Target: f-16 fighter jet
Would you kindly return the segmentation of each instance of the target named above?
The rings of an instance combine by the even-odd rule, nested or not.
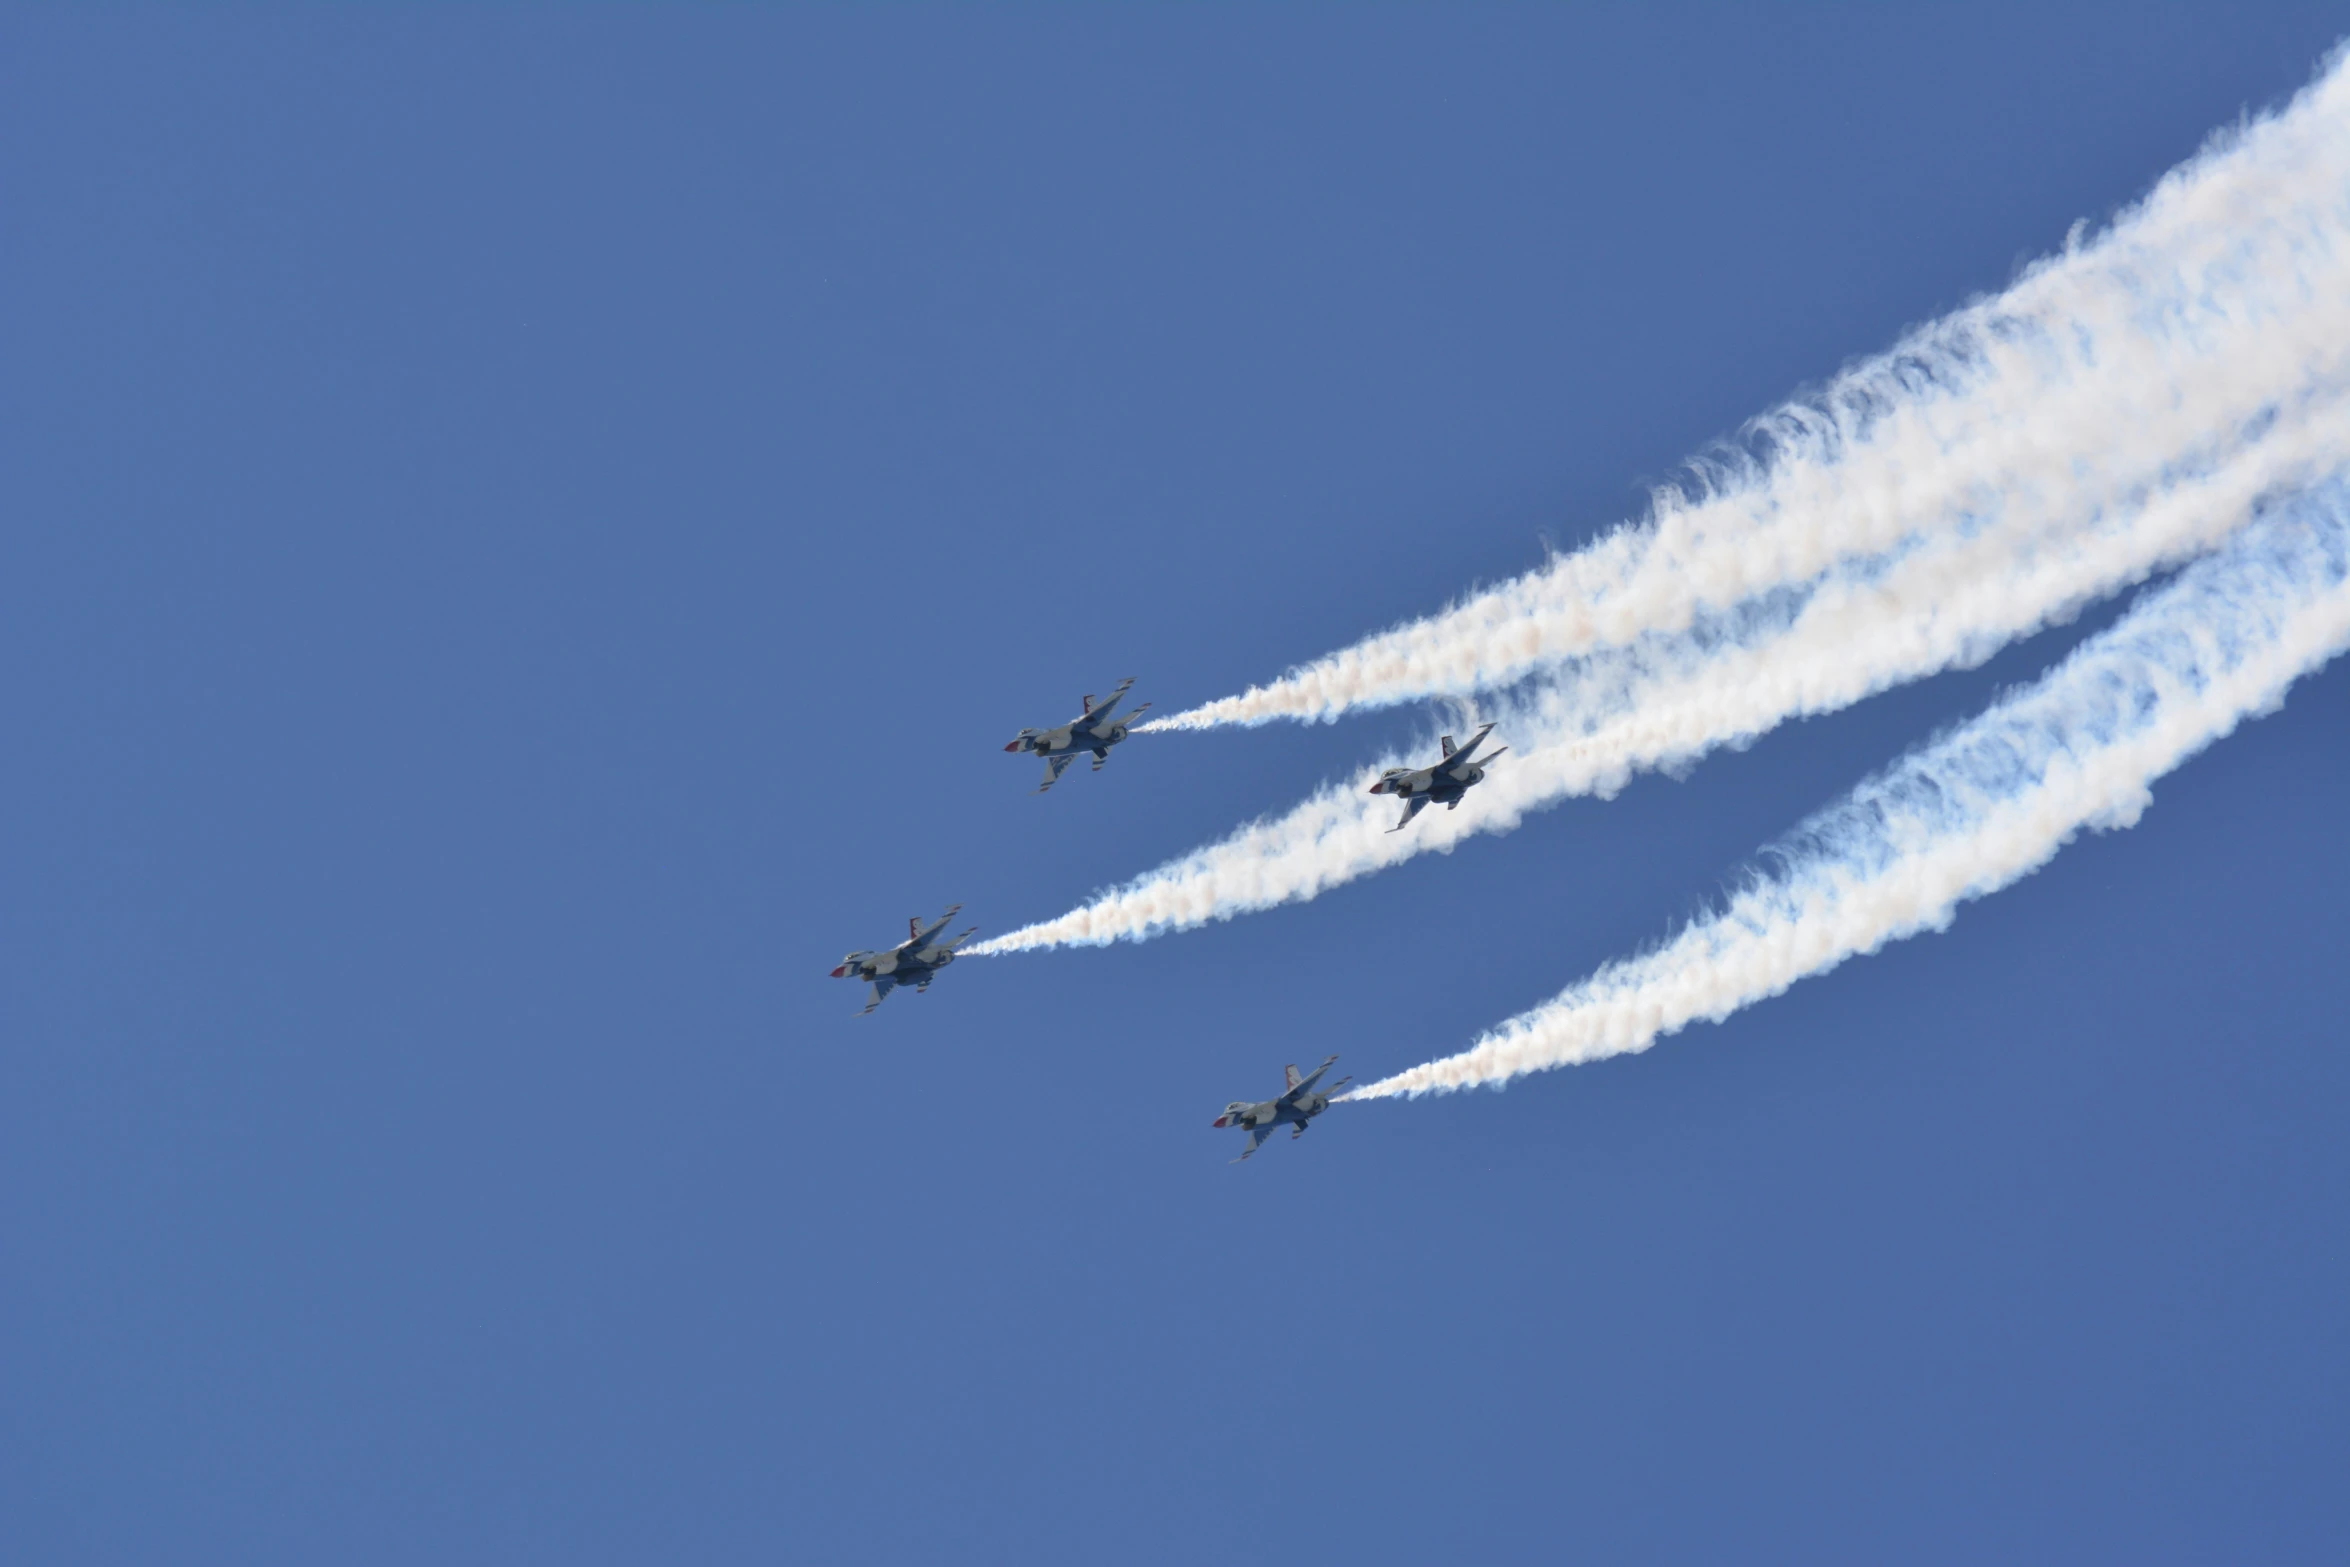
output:
[[[1152,706],[1147,702],[1124,714],[1114,716],[1112,711],[1134,682],[1130,676],[1098,704],[1090,693],[1083,698],[1084,711],[1078,719],[1052,730],[1023,729],[1004,749],[1008,752],[1032,752],[1045,758],[1047,772],[1044,781],[1034,793],[1049,791],[1077,754],[1090,751],[1094,757],[1093,770],[1097,772],[1107,763],[1109,748],[1127,737],[1130,725]]]
[[[1331,1055],[1312,1073],[1302,1077],[1294,1064],[1285,1067],[1286,1090],[1278,1099],[1255,1103],[1233,1101],[1213,1124],[1219,1128],[1236,1126],[1249,1131],[1249,1145],[1232,1163],[1242,1162],[1251,1156],[1281,1123],[1293,1125],[1292,1140],[1302,1136],[1309,1121],[1327,1108],[1331,1097],[1352,1078],[1344,1078],[1318,1092],[1314,1085],[1339,1057]]]
[[[1403,815],[1392,832],[1402,830],[1432,801],[1443,802],[1448,809],[1455,809],[1467,790],[1484,779],[1486,766],[1506,751],[1506,747],[1491,752],[1479,762],[1472,762],[1470,756],[1495,726],[1487,723],[1473,735],[1467,745],[1457,749],[1450,734],[1441,737],[1443,761],[1424,769],[1395,768],[1387,770],[1368,792],[1392,794],[1404,799]]]
[[[977,930],[972,926],[946,942],[936,939],[962,905],[948,907],[940,919],[925,929],[917,916],[909,920],[910,938],[891,950],[880,952],[850,952],[831,973],[831,977],[860,977],[871,981],[869,1000],[858,1016],[872,1012],[895,987],[911,984],[918,993],[927,990],[938,972],[954,960],[956,948]]]

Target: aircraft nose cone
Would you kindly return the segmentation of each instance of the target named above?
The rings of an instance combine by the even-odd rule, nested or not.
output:
[[[1016,741],[1009,743],[1003,748],[1007,753],[1016,752],[1021,749],[1021,742]]]
[[[844,964],[831,971],[830,977],[843,977],[847,972],[847,965]]]
[[[1228,1125],[1231,1119],[1229,1115],[1220,1116],[1211,1124],[1217,1128],[1222,1128]]]

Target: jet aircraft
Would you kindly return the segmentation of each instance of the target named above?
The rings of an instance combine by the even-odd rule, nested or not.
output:
[[[1309,1121],[1327,1108],[1333,1095],[1352,1078],[1344,1078],[1317,1092],[1314,1085],[1338,1058],[1335,1053],[1302,1079],[1295,1064],[1285,1066],[1286,1089],[1277,1099],[1254,1103],[1233,1101],[1213,1123],[1216,1128],[1236,1126],[1249,1131],[1249,1145],[1232,1163],[1249,1159],[1279,1124],[1293,1125],[1292,1139],[1301,1138]]]
[[[880,952],[851,951],[831,973],[831,977],[860,977],[872,982],[868,1001],[858,1016],[872,1012],[897,985],[912,985],[918,993],[926,991],[938,972],[954,960],[957,947],[978,929],[971,927],[945,942],[936,939],[962,905],[950,906],[938,920],[925,929],[918,916],[909,920],[910,938],[892,949]]]
[[[1395,768],[1387,770],[1369,791],[1374,794],[1392,794],[1404,799],[1403,815],[1391,831],[1399,831],[1433,800],[1444,803],[1448,809],[1455,809],[1467,790],[1484,779],[1486,766],[1506,751],[1506,747],[1491,752],[1477,763],[1469,758],[1495,725],[1489,723],[1480,728],[1465,746],[1456,749],[1452,736],[1441,736],[1443,761],[1423,769]]]
[[[1152,705],[1147,702],[1122,715],[1114,715],[1112,711],[1134,682],[1130,676],[1099,704],[1090,693],[1083,698],[1084,711],[1078,718],[1053,730],[1023,729],[1004,749],[1011,753],[1032,752],[1046,760],[1046,780],[1032,793],[1043,793],[1052,787],[1076,755],[1090,750],[1094,758],[1093,770],[1098,772],[1107,763],[1109,748],[1127,737],[1130,725]]]

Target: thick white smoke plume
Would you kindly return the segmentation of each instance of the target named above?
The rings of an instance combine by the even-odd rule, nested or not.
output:
[[[2291,681],[2350,646],[2350,485],[2339,475],[2270,508],[2213,555],[2189,567],[2044,677],[1866,784],[1797,831],[1722,908],[1649,954],[1605,967],[1558,998],[1491,1031],[1468,1049],[1357,1090],[1353,1099],[1452,1090],[1638,1050],[1698,1019],[1714,1020],[1886,942],[1947,925],[1959,904],[2029,875],[2081,830],[2132,826],[2150,802],[2150,784],[2248,717],[2275,707]]]
[[[1771,593],[1846,572],[1866,579],[1911,548],[1986,534],[2055,541],[2139,510],[2186,472],[2226,466],[2275,419],[2338,391],[2350,352],[2350,70],[2339,60],[2283,112],[2218,139],[2096,238],[2036,265],[2002,295],[1971,305],[1750,426],[1739,447],[1694,464],[1690,484],[1658,494],[1650,517],[1510,583],[1316,661],[1269,685],[1146,725],[1150,730],[1333,717],[1351,709],[1497,688],[1592,652],[1704,630],[1707,620]],[[1750,637],[1775,630],[1767,614],[1747,617]]]
[[[1399,758],[1385,758],[1362,776],[1326,786],[1283,816],[1261,820],[1065,914],[980,945],[983,954],[1148,937],[1314,895],[1429,850],[1447,851],[1471,834],[1511,830],[1529,813],[1571,795],[1614,793],[1637,771],[1685,764],[1715,747],[1743,742],[1790,718],[1835,710],[1903,681],[1979,661],[2001,645],[2072,614],[2084,603],[2211,548],[2244,523],[2261,495],[2301,487],[2350,450],[2350,399],[2337,398],[2317,410],[2278,420],[2221,468],[2181,475],[2151,501],[2061,539],[2009,540],[1999,530],[1921,543],[1871,576],[1842,573],[1807,592],[1793,608],[1770,607],[1775,632],[1757,640],[1733,622],[1710,637],[1670,636],[1576,662],[1540,687],[1486,711],[1513,750],[1454,811],[1427,811],[1405,832],[1391,832],[1399,807],[1366,791],[1367,781]]]
[[[1275,687],[1162,722],[1176,726],[1286,714],[1329,717],[1348,706],[1473,688],[1536,668],[1540,676],[1485,707],[1512,752],[1455,811],[1428,811],[1405,833],[1391,833],[1396,805],[1365,790],[1381,767],[1427,762],[1432,745],[1371,768],[1059,916],[980,945],[984,953],[1145,937],[1300,899],[1477,832],[1505,831],[1565,795],[1613,793],[1639,770],[1679,766],[1795,717],[1829,712],[1902,682],[1982,660],[2001,646],[2218,545],[2262,497],[2303,486],[2350,449],[2350,67],[2339,61],[2284,113],[2221,142],[2172,176],[2098,242],[2041,265],[2002,298],[1971,309],[1841,380],[1818,407],[1785,409],[1764,424],[1768,461],[1714,472],[1705,499],[1661,502],[1657,518],[1439,617],[1365,643]]]

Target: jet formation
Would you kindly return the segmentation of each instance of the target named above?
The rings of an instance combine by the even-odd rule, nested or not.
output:
[[[1119,714],[1117,707],[1135,681],[1128,677],[1102,700],[1086,694],[1079,717],[1054,729],[1023,728],[1004,750],[1042,757],[1047,773],[1034,794],[1049,791],[1078,754],[1090,753],[1097,773],[1151,703]],[[907,985],[924,992],[976,927],[942,941],[941,933],[960,908],[958,903],[926,927],[918,916],[909,920],[909,938],[889,950],[850,952],[832,972],[832,977],[858,977],[869,981],[869,997],[860,1015],[872,1013],[895,987]],[[1442,759],[1426,768],[1388,768],[1369,790],[1401,799],[1403,814],[1391,831],[1402,831],[1433,801],[1455,809],[1468,790],[1484,780],[1488,766],[1508,748],[1473,756],[1496,725],[1488,723],[1457,749],[1452,735],[1441,736]],[[1351,1077],[1317,1090],[1316,1085],[1339,1057],[1332,1055],[1303,1077],[1294,1063],[1285,1067],[1286,1089],[1276,1098],[1259,1102],[1233,1101],[1213,1123],[1217,1128],[1236,1127],[1248,1132],[1248,1145],[1232,1163],[1250,1158],[1279,1125],[1290,1125],[1295,1141]]]
[[[1047,730],[1025,728],[1003,749],[1011,753],[1029,752],[1041,756],[1047,765],[1044,781],[1033,793],[1042,793],[1052,788],[1068,765],[1081,753],[1090,752],[1094,758],[1092,770],[1098,773],[1107,763],[1110,748],[1128,737],[1129,726],[1152,705],[1145,703],[1120,716],[1113,711],[1135,681],[1129,676],[1098,704],[1092,694],[1084,696],[1081,716],[1059,727]]]
[[[1465,746],[1456,749],[1452,735],[1441,736],[1442,760],[1426,769],[1395,768],[1387,770],[1368,792],[1395,795],[1404,801],[1402,816],[1391,832],[1403,830],[1430,802],[1439,802],[1454,810],[1468,790],[1484,779],[1486,766],[1505,752],[1506,747],[1490,752],[1479,762],[1471,762],[1471,755],[1495,726],[1489,722],[1478,730]]]
[[[936,939],[962,905],[951,906],[926,929],[918,916],[909,919],[910,938],[887,951],[856,951],[848,953],[830,977],[858,977],[870,981],[869,999],[859,1015],[871,1013],[897,986],[910,985],[919,993],[926,992],[938,972],[954,960],[957,947],[978,929],[975,925],[946,941]]]
[[[1338,1058],[1334,1053],[1310,1074],[1301,1077],[1296,1064],[1285,1066],[1286,1090],[1275,1099],[1253,1103],[1234,1100],[1212,1124],[1218,1128],[1237,1127],[1249,1132],[1248,1146],[1230,1163],[1242,1162],[1251,1157],[1279,1125],[1292,1125],[1292,1141],[1302,1137],[1310,1120],[1327,1109],[1332,1095],[1352,1080],[1349,1076],[1317,1092],[1315,1084]]]

